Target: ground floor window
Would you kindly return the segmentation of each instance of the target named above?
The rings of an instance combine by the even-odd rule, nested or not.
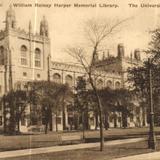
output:
[[[26,121],[25,115],[23,113],[21,120],[21,125],[24,126],[27,124],[25,123]]]
[[[34,106],[31,106],[31,110],[30,119],[31,122],[29,123],[32,125],[41,125],[42,123],[42,113],[41,106],[36,105],[32,105]]]
[[[74,122],[73,117],[68,117],[68,124],[71,124],[69,125],[73,124],[73,120]]]
[[[91,117],[90,120],[90,125],[94,125],[94,117]]]
[[[113,120],[113,116],[112,114],[109,118],[109,120],[112,124]]]
[[[134,122],[133,121],[134,118],[132,114],[130,117],[130,122]]]
[[[122,117],[118,117],[118,122],[120,123],[122,119],[120,118]]]
[[[57,124],[61,124],[61,117],[56,117],[56,120]]]

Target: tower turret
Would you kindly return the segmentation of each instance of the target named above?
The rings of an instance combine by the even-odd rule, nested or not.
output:
[[[40,23],[40,35],[48,37],[48,23],[44,15],[43,18]]]
[[[134,54],[134,58],[137,60],[141,60],[140,55],[140,50],[139,49],[135,49]]]
[[[118,45],[118,56],[117,54],[118,58],[123,58],[124,56],[124,51],[125,53],[124,49],[124,45],[121,43],[119,44]]]
[[[12,8],[12,5],[10,5],[10,6],[6,13],[6,22],[5,20],[6,24],[6,30],[8,30],[10,28],[15,29],[16,27],[16,21],[15,12]]]
[[[29,34],[33,33],[32,32],[32,25],[30,20],[29,22]]]

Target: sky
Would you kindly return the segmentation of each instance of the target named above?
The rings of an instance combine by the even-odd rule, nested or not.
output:
[[[90,0],[0,0],[1,7],[0,8],[0,29],[4,28],[5,13],[8,8],[10,4],[17,3],[30,3],[34,5],[35,2],[43,4],[49,4],[53,5],[49,8],[43,7],[39,8],[35,7],[19,7],[17,8],[13,7],[16,13],[17,26],[24,29],[28,32],[28,26],[30,19],[32,23],[32,27],[34,32],[39,32],[39,27],[40,21],[44,14],[48,21],[49,27],[49,34],[51,41],[51,48],[52,60],[64,62],[69,62],[74,63],[74,61],[64,50],[69,46],[84,45],[89,48],[88,44],[86,43],[83,30],[84,26],[84,22],[88,20],[93,18],[105,20],[110,21],[117,19],[121,20],[130,17],[130,19],[123,25],[121,30],[110,38],[105,41],[104,48],[109,49],[110,54],[116,55],[117,43],[123,43],[125,47],[125,54],[128,55],[132,52],[137,48],[139,48],[142,50],[147,48],[150,40],[150,36],[149,31],[154,29],[159,26],[160,20],[160,12],[159,8],[142,8],[140,7],[136,8],[132,8],[127,4],[135,2],[135,4],[146,3],[144,4],[151,3],[149,0]],[[82,4],[88,4],[92,3],[101,4],[118,4],[120,8],[102,8],[98,7],[94,8],[76,8],[72,7],[68,8],[58,8],[54,7],[54,3],[63,4],[72,4],[77,3]],[[160,4],[160,1],[156,0],[152,0],[152,4]]]

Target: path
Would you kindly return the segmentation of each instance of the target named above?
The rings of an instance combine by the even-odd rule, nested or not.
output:
[[[23,156],[33,155],[45,153],[57,152],[70,150],[83,149],[88,148],[99,147],[99,142],[95,143],[85,143],[72,145],[62,146],[45,147],[41,148],[28,149],[20,150],[10,151],[0,152],[0,159],[3,158],[7,158]],[[108,145],[114,145],[130,143],[142,141],[145,139],[143,138],[131,138],[133,139],[116,140],[114,140],[106,142],[105,143],[106,147]],[[129,160],[128,158],[127,160]]]

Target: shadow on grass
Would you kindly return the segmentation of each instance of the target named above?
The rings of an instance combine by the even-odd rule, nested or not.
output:
[[[51,141],[47,140],[49,141],[43,140],[45,141],[33,140],[32,141],[32,142],[37,143],[49,143],[47,142],[51,143],[56,142],[58,141],[52,141],[54,140]]]
[[[146,146],[142,147],[118,147],[118,149],[122,149],[131,150],[141,150],[148,149],[148,147]]]
[[[104,141],[118,140],[134,138],[143,138],[147,136],[145,135],[134,135],[124,136],[120,136],[114,135],[116,136],[112,135],[114,136],[109,136],[104,138]],[[90,143],[99,142],[99,138],[95,138],[97,137],[93,138],[85,138],[85,143]]]

